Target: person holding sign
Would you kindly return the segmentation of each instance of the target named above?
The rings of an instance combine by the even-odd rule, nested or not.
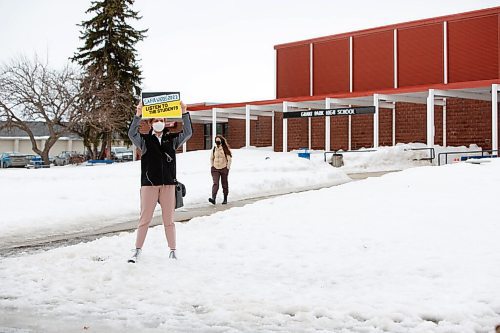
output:
[[[215,145],[212,151],[210,161],[211,159],[211,172],[213,180],[212,193],[212,197],[208,199],[210,203],[215,205],[217,193],[219,188],[219,178],[222,182],[223,192],[224,198],[222,204],[227,204],[228,190],[228,178],[229,170],[231,166],[232,158],[232,154],[229,146],[226,139],[221,135],[216,135],[215,140]]]
[[[172,133],[169,129],[165,128],[166,118],[152,118],[148,120],[152,128],[147,134],[141,134],[139,130],[142,114],[143,106],[141,101],[137,106],[136,114],[133,119],[128,134],[131,141],[141,152],[141,188],[140,192],[141,208],[134,253],[128,262],[134,263],[138,261],[157,202],[161,205],[163,222],[168,245],[170,249],[169,258],[176,259],[176,236],[175,225],[173,220],[175,205],[176,165],[176,150],[192,137],[192,128],[190,116],[186,109],[186,105],[181,102],[183,129],[180,133]]]

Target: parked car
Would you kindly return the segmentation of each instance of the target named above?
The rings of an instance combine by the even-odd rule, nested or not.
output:
[[[25,154],[10,152],[5,152],[0,155],[0,167],[6,168],[13,167],[24,167],[29,163],[29,159],[27,155]]]
[[[112,147],[111,150],[111,158],[116,161],[120,162],[127,161],[132,161],[133,159],[133,152],[132,150],[125,147]]]
[[[27,163],[26,168],[31,169],[46,168],[50,167],[50,164],[53,164],[54,158],[50,156],[49,157],[49,164],[45,164],[41,156],[39,155],[33,155],[29,154],[31,155],[27,155],[28,161],[28,165]]]
[[[82,154],[80,154],[75,151],[64,151],[57,155],[54,159],[54,165],[58,166],[62,166],[70,164],[76,164],[81,163],[85,161],[85,156]]]

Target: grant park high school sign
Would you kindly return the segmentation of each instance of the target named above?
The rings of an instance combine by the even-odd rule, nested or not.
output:
[[[369,106],[367,107],[352,107],[346,108],[324,109],[319,109],[307,111],[299,111],[285,112],[283,116],[285,118],[297,118],[318,117],[333,116],[350,115],[371,114],[375,114],[375,106]]]

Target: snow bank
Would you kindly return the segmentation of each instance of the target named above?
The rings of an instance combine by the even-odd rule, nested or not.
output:
[[[135,265],[125,263],[135,239],[133,233],[103,238],[96,241],[21,257],[0,259],[0,312],[8,319],[11,313],[22,313],[27,320],[58,323],[68,321],[79,327],[109,326],[109,331],[230,332],[430,332],[493,332],[494,325],[500,323],[500,243],[498,239],[498,220],[494,211],[498,201],[496,184],[500,184],[500,159],[479,165],[462,163],[445,166],[416,168],[331,188],[273,198],[178,225],[179,261],[169,260],[162,227],[153,228],[148,234],[141,262]],[[58,331],[41,324],[44,332]],[[22,327],[23,322],[18,321],[16,327]]]
[[[384,171],[402,170],[413,167],[421,166],[438,165],[437,157],[439,153],[446,152],[480,151],[483,149],[475,145],[456,147],[443,147],[438,145],[434,146],[435,154],[435,158],[432,164],[428,159],[430,156],[430,151],[426,149],[427,145],[420,143],[411,143],[407,144],[397,144],[397,146],[361,149],[347,152],[338,151],[343,154],[344,166],[340,168],[343,172],[350,173],[377,172]],[[462,156],[467,156],[482,155],[479,153],[469,153],[465,154],[452,154],[448,155],[448,163],[452,163],[453,160]],[[324,151],[312,151],[312,160],[324,160]],[[444,154],[441,158],[441,164],[446,164]],[[332,155],[327,153],[327,161],[330,161]]]

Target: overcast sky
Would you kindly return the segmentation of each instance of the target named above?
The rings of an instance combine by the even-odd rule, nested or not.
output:
[[[485,8],[499,6],[500,0],[380,0],[376,1],[296,0],[250,0],[246,1],[226,0],[136,0],[134,7],[143,16],[142,20],[133,23],[134,28],[149,29],[146,40],[136,46],[144,76],[143,90],[180,91],[182,99],[187,103],[206,102],[233,102],[275,98],[275,53],[273,46],[277,44],[385,25]],[[55,67],[62,66],[81,44],[78,23],[88,18],[84,13],[90,5],[91,0],[0,0],[0,62],[6,62],[20,55],[32,56],[36,53]]]

